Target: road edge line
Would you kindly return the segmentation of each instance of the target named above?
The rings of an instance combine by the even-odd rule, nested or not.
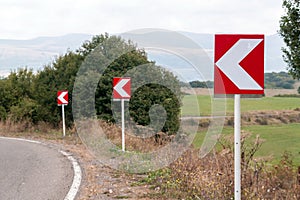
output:
[[[44,144],[42,142],[33,140],[26,139],[20,138],[6,137],[0,136],[0,139],[5,139],[12,140],[23,141],[31,143],[40,144]]]
[[[71,161],[73,168],[74,174],[73,178],[73,182],[67,195],[64,199],[65,200],[74,200],[77,194],[81,184],[82,176],[82,172],[79,164],[75,158],[70,154],[64,151],[60,150],[60,154],[61,153],[65,156]]]

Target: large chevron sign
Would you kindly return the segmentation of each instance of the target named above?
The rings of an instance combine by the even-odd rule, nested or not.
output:
[[[214,94],[264,94],[264,35],[235,35],[221,34],[219,35],[215,35],[215,54],[214,61],[215,65],[214,84]]]

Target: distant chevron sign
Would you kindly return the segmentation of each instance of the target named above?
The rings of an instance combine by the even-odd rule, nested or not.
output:
[[[264,90],[264,35],[230,35],[222,34],[220,35],[215,35],[215,56],[214,91],[215,94],[263,94]]]
[[[62,91],[58,91],[57,94],[57,104],[60,105],[67,105],[68,103],[68,91],[64,90]]]
[[[131,79],[129,78],[114,77],[113,80],[113,99],[129,99],[131,96]]]

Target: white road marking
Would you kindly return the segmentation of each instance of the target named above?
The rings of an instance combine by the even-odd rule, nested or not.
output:
[[[66,152],[61,150],[60,152],[70,160],[73,166],[74,173],[73,182],[71,187],[67,195],[64,199],[65,200],[74,200],[78,191],[79,190],[82,178],[82,174],[80,166],[75,158],[70,154]]]

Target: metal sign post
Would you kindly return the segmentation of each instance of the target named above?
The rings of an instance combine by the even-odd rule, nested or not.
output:
[[[241,131],[240,94],[264,94],[264,35],[257,34],[255,35],[231,34],[216,34],[215,39],[214,66],[214,94],[234,94],[234,192],[235,200],[241,200]]]
[[[64,108],[64,104],[62,104],[62,115],[63,129],[63,136],[64,138],[66,134],[65,133],[65,117]]]
[[[235,198],[233,199],[240,200],[241,198],[241,140],[240,142],[241,134],[240,130],[241,124],[240,104],[240,94],[235,94],[234,97],[234,176],[235,180],[234,182]]]
[[[124,99],[121,99],[121,114],[122,126],[121,124],[122,128],[122,150],[124,153],[125,149],[125,126],[124,111]]]

